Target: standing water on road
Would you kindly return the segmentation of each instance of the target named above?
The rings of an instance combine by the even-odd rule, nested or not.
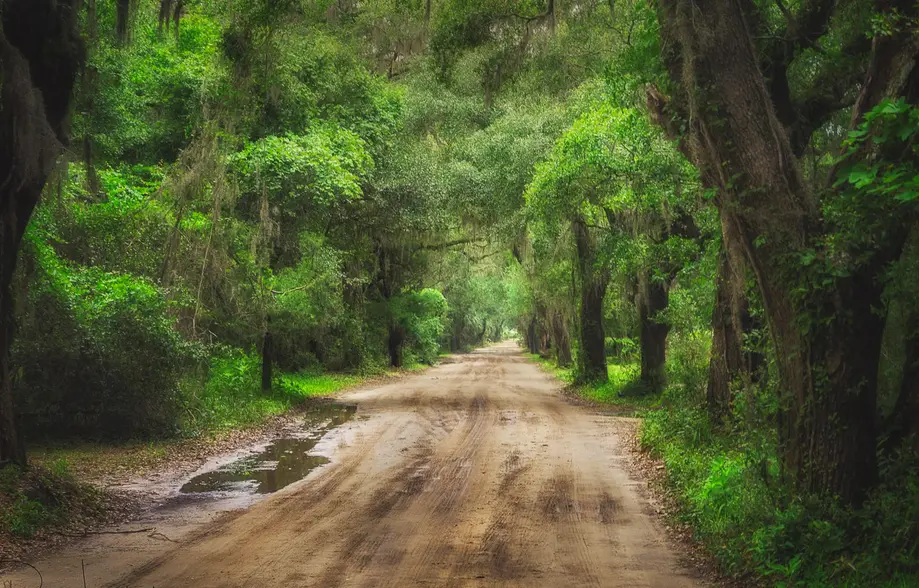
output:
[[[327,458],[309,453],[327,432],[351,419],[357,409],[355,405],[329,404],[320,404],[307,411],[305,419],[305,435],[275,439],[262,451],[244,457],[213,470],[194,477],[181,487],[180,492],[189,493],[228,491],[263,494],[271,493],[302,479],[316,467],[329,463]]]

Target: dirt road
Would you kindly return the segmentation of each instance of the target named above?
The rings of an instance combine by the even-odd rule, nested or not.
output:
[[[248,509],[231,511],[180,533],[178,543],[157,541],[143,536],[109,536],[101,543],[81,546],[37,564],[45,575],[45,586],[80,586],[79,561],[85,560],[91,586],[176,588],[195,587],[330,587],[503,586],[690,587],[699,585],[677,562],[634,479],[625,471],[620,422],[565,403],[558,393],[557,384],[521,355],[514,344],[506,343],[463,356],[424,373],[381,388],[355,391],[342,398],[359,406],[357,418],[325,439],[332,463]],[[30,586],[27,571],[14,586]]]

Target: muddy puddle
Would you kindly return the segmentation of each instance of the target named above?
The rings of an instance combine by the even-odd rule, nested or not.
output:
[[[317,467],[329,463],[328,458],[310,453],[326,433],[351,419],[356,411],[356,406],[339,404],[321,404],[311,408],[306,412],[303,433],[274,440],[262,450],[233,461],[214,470],[195,476],[181,487],[180,493],[225,492],[266,494],[274,492],[302,479]]]

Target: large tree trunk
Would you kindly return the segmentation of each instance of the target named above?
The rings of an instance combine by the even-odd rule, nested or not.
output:
[[[572,363],[571,346],[570,336],[565,318],[560,312],[553,312],[550,317],[550,324],[552,340],[554,345],[556,362],[560,367],[567,367]]]
[[[640,327],[640,380],[643,393],[656,393],[661,391],[666,381],[666,347],[670,324],[659,319],[659,314],[667,309],[669,301],[669,284],[660,280],[652,280],[644,275],[638,298],[638,307]]]
[[[680,147],[702,173],[703,182],[718,188],[716,200],[723,220],[735,229],[746,262],[756,276],[775,348],[782,395],[779,429],[782,470],[803,490],[839,495],[845,502],[858,503],[876,480],[876,388],[883,322],[874,309],[882,307],[877,270],[896,258],[906,235],[895,234],[872,254],[870,260],[847,276],[836,278],[832,288],[814,288],[811,274],[797,262],[807,250],[819,249],[824,228],[816,197],[807,191],[785,130],[778,120],[756,58],[741,4],[730,0],[658,0],[665,63],[678,90],[672,104],[649,91],[651,111],[671,111],[658,119],[675,137],[680,119],[687,125]],[[889,60],[885,64],[910,71],[915,67],[915,38],[899,40],[907,59]],[[876,85],[909,76],[890,75],[882,64],[866,83],[863,95],[871,94]],[[803,288],[809,295],[804,301],[794,293]],[[861,101],[855,110],[866,111]]]
[[[13,305],[11,286],[20,244],[29,220],[66,137],[65,123],[81,49],[74,25],[75,3],[61,0],[3,0],[0,36],[0,67],[3,73],[0,88],[0,381],[0,464],[12,462],[26,467],[26,453],[17,428],[12,395],[10,349],[14,328]]]
[[[603,305],[608,281],[603,271],[596,267],[596,254],[594,240],[582,219],[576,219],[572,222],[578,258],[579,283],[581,296],[579,313],[580,321],[580,350],[578,360],[579,378],[585,381],[594,381],[605,382],[608,378],[605,350],[605,336],[603,324]]]

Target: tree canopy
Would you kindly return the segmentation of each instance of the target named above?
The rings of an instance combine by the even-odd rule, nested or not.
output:
[[[919,458],[919,277],[918,11],[914,2],[848,0],[652,2],[581,0],[3,0],[0,175],[1,463],[27,464],[27,441],[51,435],[99,439],[188,435],[248,419],[271,401],[295,396],[294,375],[327,371],[367,374],[437,361],[439,356],[511,337],[567,374],[573,387],[591,398],[650,405],[642,442],[664,458],[688,520],[728,573],[766,575],[791,585],[906,585],[915,579],[919,524],[916,469]]]

